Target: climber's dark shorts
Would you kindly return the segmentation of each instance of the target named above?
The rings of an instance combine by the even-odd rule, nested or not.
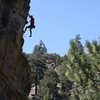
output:
[[[34,26],[30,25],[26,27],[29,28],[35,28],[35,24]]]

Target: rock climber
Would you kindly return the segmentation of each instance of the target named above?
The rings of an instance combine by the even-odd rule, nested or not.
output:
[[[30,19],[30,25],[28,27],[27,25],[24,32],[26,32],[27,28],[31,29],[30,30],[30,36],[28,37],[32,37],[32,29],[35,28],[35,24],[34,26],[35,22],[34,24],[35,20],[34,17],[31,15],[29,15]]]

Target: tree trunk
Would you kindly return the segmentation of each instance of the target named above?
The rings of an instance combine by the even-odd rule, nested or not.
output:
[[[37,80],[37,76],[36,74],[35,81],[35,95],[37,95],[37,82],[38,84]]]

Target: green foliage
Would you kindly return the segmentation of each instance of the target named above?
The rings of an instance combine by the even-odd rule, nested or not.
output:
[[[33,53],[29,55],[27,55],[27,59],[31,68],[32,75],[33,79],[33,83],[31,83],[35,85],[35,94],[37,94],[37,87],[40,83],[41,78],[42,79],[47,68],[46,66],[46,62],[44,54],[46,52],[45,48],[47,47],[42,46],[43,42],[40,46],[40,44],[35,46],[34,49]],[[39,49],[41,49],[41,54],[39,50]]]
[[[93,41],[92,45],[91,43],[87,41],[86,46],[88,50],[88,54],[85,53],[83,49],[83,47],[80,41],[80,38],[77,38],[77,35],[76,38],[72,40],[71,41],[70,47],[71,46],[68,54],[68,58],[67,63],[66,65],[67,69],[65,74],[69,80],[73,82],[73,89],[69,92],[71,92],[71,100],[98,100],[95,98],[98,98],[98,93],[100,89],[100,45],[95,41]]]
[[[39,96],[44,100],[57,100],[58,91],[57,84],[59,81],[59,79],[57,73],[52,69],[48,69],[46,72],[44,77],[42,81],[41,82],[39,90]]]
[[[100,43],[95,40],[91,42],[87,41],[86,42],[86,49],[84,50],[83,44],[82,46],[80,35],[77,35],[75,38],[70,41],[70,47],[68,53],[68,54],[63,57],[55,53],[50,53],[52,54],[47,53],[47,49],[46,49],[45,45],[41,45],[41,41],[40,44],[35,46],[33,53],[34,54],[26,55],[25,55],[27,58],[31,67],[31,69],[33,76],[33,82],[37,84],[39,88],[38,93],[41,99],[39,100],[99,100],[100,98]],[[38,51],[41,46],[41,53]],[[87,52],[86,50],[87,48]]]

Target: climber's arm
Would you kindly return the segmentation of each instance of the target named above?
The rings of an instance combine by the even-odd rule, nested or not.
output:
[[[30,16],[32,15],[28,14],[30,18],[32,17]]]

